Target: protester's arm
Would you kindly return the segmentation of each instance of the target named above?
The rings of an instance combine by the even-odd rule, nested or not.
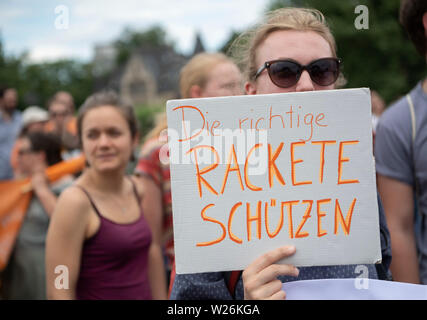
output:
[[[32,176],[31,181],[33,188],[35,194],[39,200],[48,216],[51,217],[55,207],[57,201],[57,197],[51,190],[47,179],[44,173],[37,173]]]
[[[163,217],[161,191],[159,187],[150,179],[143,176],[134,179],[137,183],[138,189],[141,195],[143,211],[152,233],[152,241],[149,253],[149,275],[150,283],[153,299],[167,299],[166,273],[164,263],[161,238],[162,234],[162,225]]]
[[[152,298],[156,300],[166,300],[167,298],[166,274],[164,266],[164,262],[161,247],[157,244],[153,242],[150,247],[149,256],[148,277],[149,275]]]
[[[244,288],[244,298],[247,300],[254,300],[269,299],[274,300],[286,298],[286,294],[282,289],[282,282],[276,278],[281,275],[298,276],[299,270],[292,265],[284,264],[276,264],[276,262],[294,254],[296,249],[292,246],[283,246],[268,252],[258,258],[244,270],[242,276]]]
[[[76,288],[80,266],[81,254],[89,219],[90,203],[84,196],[81,191],[74,187],[65,190],[59,198],[52,217],[47,235],[46,246],[46,281],[47,295],[48,299],[76,299]],[[60,272],[66,268],[67,274]]]
[[[53,130],[59,137],[61,141],[62,146],[69,150],[75,149],[79,147],[79,143],[78,136],[74,134],[68,130],[69,127],[71,122],[74,121],[72,116],[69,115],[60,122],[59,121],[55,121],[53,125],[54,129]]]
[[[413,187],[416,183],[416,169],[414,163],[414,146],[412,135],[411,117],[406,98],[403,98],[393,105],[382,115],[377,127],[375,141],[375,155],[378,189],[384,209],[391,238],[392,259],[390,268],[393,278],[398,281],[419,283],[419,270],[416,249],[414,230],[414,196]]]
[[[33,190],[43,207],[47,215],[51,217],[55,207],[57,201],[57,197],[52,191],[50,187],[49,182],[45,174],[46,166],[44,157],[46,156],[42,153],[38,154],[34,154],[32,158],[32,164],[33,162],[31,177],[31,182]]]
[[[378,174],[378,188],[384,208],[391,237],[392,256],[391,269],[393,280],[401,282],[420,283],[418,262],[414,230],[414,200],[412,186],[394,179]]]

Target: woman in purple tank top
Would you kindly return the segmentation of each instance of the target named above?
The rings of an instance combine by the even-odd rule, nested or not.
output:
[[[106,92],[91,95],[80,109],[77,121],[79,140],[87,161],[87,167],[84,172],[76,181],[74,185],[63,192],[58,200],[49,228],[46,247],[46,263],[47,297],[53,299],[166,299],[166,282],[161,248],[153,242],[150,227],[151,221],[147,220],[142,212],[143,186],[138,180],[125,176],[126,167],[138,141],[137,123],[132,107],[123,105],[114,93]]]

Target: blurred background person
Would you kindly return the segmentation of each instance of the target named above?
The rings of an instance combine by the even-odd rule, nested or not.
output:
[[[53,135],[38,131],[27,131],[20,136],[17,163],[19,172],[25,177],[30,177],[33,190],[33,195],[21,226],[8,264],[3,274],[2,297],[6,299],[46,299],[45,270],[45,241],[50,219],[54,209],[58,195],[72,182],[72,176],[66,175],[54,183],[49,183],[45,173],[46,168],[62,161],[61,156],[61,147],[58,139]]]
[[[62,146],[64,150],[63,156],[65,160],[72,157],[74,150],[78,149],[78,141],[76,124],[76,120],[73,114],[72,108],[74,108],[67,100],[63,99],[59,99],[55,96],[49,100],[48,105],[48,110],[50,119],[46,126],[46,131],[54,133],[60,137]]]
[[[152,219],[143,209],[141,199],[147,199],[144,186],[137,180],[125,175],[127,165],[138,142],[138,126],[133,107],[123,104],[114,92],[101,92],[88,97],[84,104],[80,109],[77,122],[79,140],[88,164],[87,168],[71,187],[64,192],[59,199],[49,228],[46,247],[47,297],[53,299],[105,300],[110,299],[166,299],[166,286],[165,273],[161,248],[151,238]],[[69,290],[63,290],[55,286],[55,268],[59,265],[66,265],[69,271]]]
[[[156,126],[147,136],[146,141],[141,150],[137,165],[134,172],[144,183],[146,190],[145,212],[154,218],[155,224],[153,230],[153,240],[161,245],[165,253],[167,276],[168,282],[174,262],[174,254],[172,208],[170,178],[170,169],[168,156],[167,139],[167,127],[166,114],[162,114]],[[196,98],[239,95],[243,94],[242,76],[238,68],[231,59],[221,53],[200,53],[193,57],[182,69],[180,75],[180,90],[181,98]]]
[[[30,132],[43,132],[46,124],[49,119],[49,116],[47,111],[37,106],[30,106],[22,112],[22,126],[20,136],[25,135]],[[24,177],[26,175],[19,171],[18,160],[19,151],[21,139],[18,137],[12,149],[10,162],[13,169],[15,179]]]
[[[11,114],[16,111],[18,111],[16,109],[18,105],[18,93],[16,89],[14,88],[5,88],[3,96],[3,100],[4,110],[10,114]]]
[[[192,58],[182,69],[180,75],[180,90],[181,98],[199,98],[225,96],[239,95],[243,94],[242,79],[240,71],[231,59],[221,53],[200,53]]]
[[[22,117],[21,112],[17,110],[18,96],[16,89],[12,88],[0,88],[0,180],[7,180],[13,178],[13,171],[10,163],[10,159],[13,146],[21,128]]]
[[[73,96],[68,92],[66,91],[58,91],[53,97],[53,99],[58,101],[62,102],[67,105],[72,116],[75,112],[75,107],[74,100]]]
[[[382,116],[377,126],[375,144],[375,153],[378,188],[384,207],[391,236],[392,248],[392,257],[391,269],[394,280],[402,282],[419,283],[427,284],[427,160],[427,141],[425,137],[427,133],[427,79],[421,79],[415,87],[410,92],[388,108]],[[427,59],[427,0],[403,0],[400,6],[400,21],[417,50],[421,55],[423,59]]]
[[[44,131],[45,126],[48,120],[49,120],[49,116],[48,112],[44,109],[38,106],[28,106],[22,113],[22,126],[21,130],[25,133],[30,132],[40,131]]]

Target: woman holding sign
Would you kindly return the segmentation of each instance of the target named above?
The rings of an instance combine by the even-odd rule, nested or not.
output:
[[[138,141],[137,121],[132,107],[121,103],[116,94],[109,92],[91,95],[80,109],[77,121],[78,135],[88,166],[81,176],[76,180],[75,184],[63,192],[58,200],[48,232],[46,248],[46,262],[47,296],[51,299],[81,299],[85,300],[100,299],[166,299],[166,283],[161,249],[152,241],[151,220],[145,218],[141,205],[143,194],[143,185],[135,179],[125,176],[125,171],[133,150]]]
[[[321,12],[313,9],[287,8],[274,11],[267,15],[266,21],[240,38],[244,41],[238,41],[233,45],[242,53],[246,79],[245,90],[248,95],[336,89],[339,82],[341,61],[337,57],[334,39]],[[307,267],[297,268],[291,265],[277,263],[278,261],[294,254],[297,249],[293,246],[283,246],[265,254],[254,261],[240,274],[225,272],[177,275],[172,290],[171,299],[229,299],[234,297],[238,299],[284,299],[287,295],[282,289],[282,282],[300,280],[338,278],[355,278],[360,276],[360,268],[354,265]],[[372,278],[385,278],[388,273],[388,266],[391,258],[390,254],[389,237],[380,203],[381,244],[384,263],[377,268],[373,265],[363,266],[364,276]],[[244,44],[243,52],[238,46],[240,42]],[[233,286],[233,278],[237,280],[237,286]]]

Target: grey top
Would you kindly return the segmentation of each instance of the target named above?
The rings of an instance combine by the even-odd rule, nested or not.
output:
[[[8,264],[4,272],[3,279],[2,298],[7,299],[43,300],[46,299],[45,256],[45,242],[50,220],[41,203],[37,197],[33,196],[31,200],[23,222],[16,240],[14,248]],[[57,197],[67,187],[72,183],[71,179],[67,180],[59,181],[50,188]]]
[[[410,111],[408,102],[405,96],[390,106],[381,117],[378,124],[375,140],[375,150],[376,168],[377,172],[384,176],[398,180],[411,186],[416,190],[415,185],[418,184],[418,205],[417,240],[420,262],[420,276],[423,284],[427,284],[427,219],[425,218],[427,214],[427,163],[426,159],[427,155],[427,95],[422,88],[422,82],[419,82],[415,88],[410,92],[414,107],[416,123],[416,134],[414,144],[412,141],[412,124]]]

